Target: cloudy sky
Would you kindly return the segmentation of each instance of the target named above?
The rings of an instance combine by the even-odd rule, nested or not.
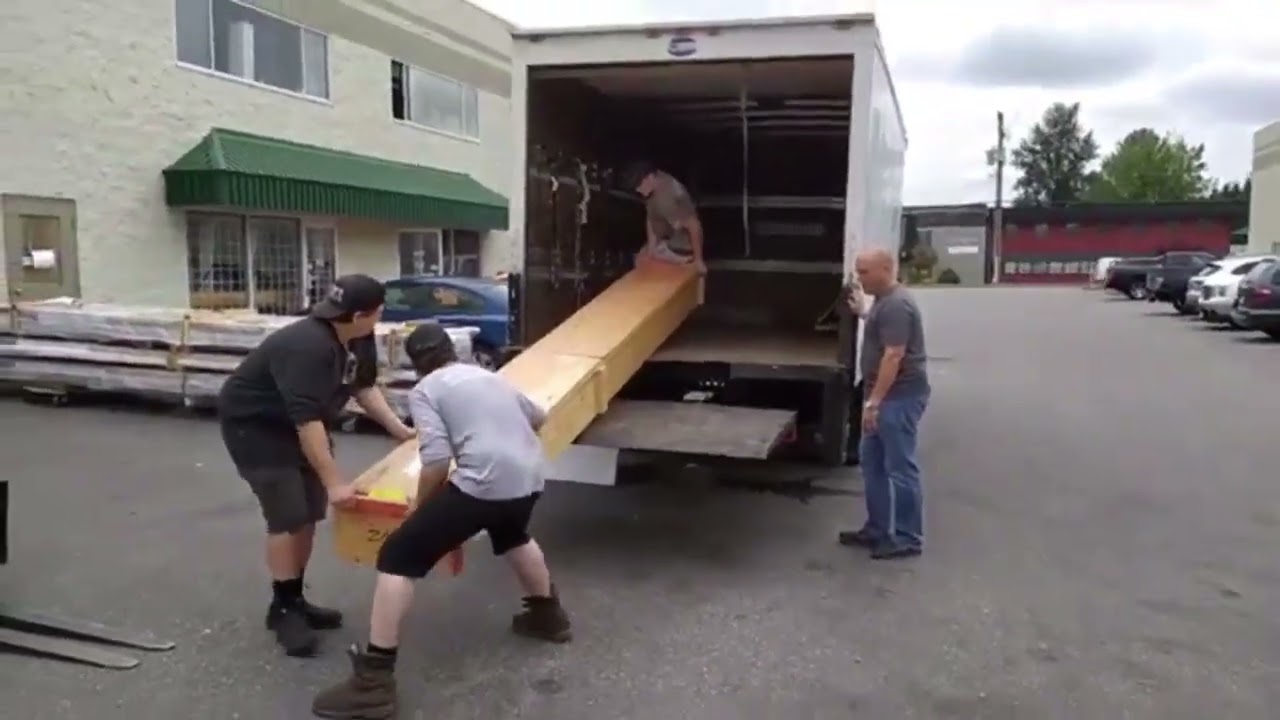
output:
[[[1015,144],[1052,101],[1081,102],[1084,122],[1094,130],[1104,152],[1130,129],[1145,125],[1182,134],[1192,142],[1206,144],[1210,172],[1226,180],[1243,179],[1249,170],[1253,130],[1280,117],[1280,6],[1276,0],[731,0],[560,0],[536,4],[523,0],[473,0],[480,5],[525,27],[839,13],[875,9],[909,133],[906,187],[907,203],[946,203],[989,200],[993,192],[993,177],[984,163],[984,151],[995,142],[995,111],[1003,110]]]

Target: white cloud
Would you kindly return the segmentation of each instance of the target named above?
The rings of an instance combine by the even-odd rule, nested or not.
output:
[[[1082,120],[1094,130],[1104,152],[1133,127],[1147,125],[1205,143],[1211,173],[1228,180],[1244,177],[1251,163],[1251,132],[1271,115],[1280,118],[1280,46],[1275,29],[1275,0],[873,0],[564,0],[542,4],[508,0],[474,0],[478,4],[524,26],[560,26],[858,12],[875,9],[910,136],[906,177],[908,203],[947,203],[990,199],[994,184],[984,163],[985,150],[995,141],[995,111],[1003,110],[1015,142],[1036,121],[1046,106],[1055,101],[1082,102]],[[1107,82],[1092,74],[1090,84],[1052,90],[1035,87],[1000,87],[958,79],[967,52],[984,51],[987,71],[1002,49],[1027,51],[1006,39],[1022,28],[1042,39],[1055,35],[1099,43],[1098,55],[1123,57],[1113,44],[1104,50],[1103,43],[1129,38],[1154,52],[1137,73]],[[1006,85],[1016,73],[996,73],[995,79]],[[1223,88],[1211,97],[1204,88]],[[996,47],[980,45],[989,37]]]

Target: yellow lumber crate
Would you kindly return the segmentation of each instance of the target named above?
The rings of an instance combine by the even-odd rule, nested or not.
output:
[[[548,461],[559,455],[602,413],[619,390],[698,305],[700,279],[693,268],[658,264],[629,272],[563,323],[498,371],[547,411],[547,419],[539,433]],[[378,500],[376,505],[365,501],[354,509],[335,512],[335,543],[338,556],[356,564],[372,564],[386,535],[400,523],[407,501]],[[415,492],[420,468],[416,443],[407,441],[356,478],[357,489],[363,493],[411,498]]]

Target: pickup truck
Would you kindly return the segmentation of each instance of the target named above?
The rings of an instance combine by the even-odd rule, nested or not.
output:
[[[1103,288],[1121,293],[1134,300],[1146,299],[1148,295],[1147,286],[1147,274],[1157,263],[1159,259],[1154,257],[1131,257],[1119,259],[1107,269]]]
[[[1187,313],[1186,299],[1189,281],[1217,259],[1216,255],[1201,251],[1172,251],[1159,256],[1156,263],[1146,274],[1147,298],[1149,302],[1169,302],[1181,314]]]

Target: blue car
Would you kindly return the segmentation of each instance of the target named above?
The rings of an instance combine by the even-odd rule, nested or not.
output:
[[[509,344],[510,320],[508,290],[505,280],[443,276],[409,276],[385,281],[387,293],[383,319],[392,323],[432,319],[447,327],[465,326],[478,328],[479,332],[473,339],[473,354],[475,362],[486,368],[497,369],[503,351]]]

